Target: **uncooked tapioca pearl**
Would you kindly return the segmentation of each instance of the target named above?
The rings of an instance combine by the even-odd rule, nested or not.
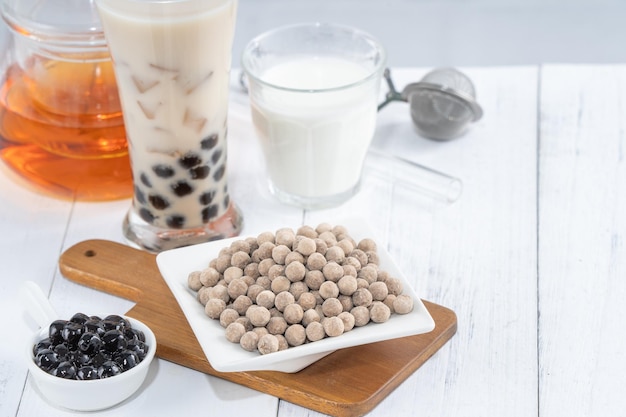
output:
[[[342,266],[336,263],[331,261],[326,264],[322,269],[323,274],[326,279],[331,281],[336,282],[343,277],[344,272]]]
[[[211,299],[206,302],[205,308],[205,314],[212,319],[218,319],[223,311],[226,309],[226,304],[223,300],[219,299]]]
[[[270,289],[271,287],[271,281],[269,277],[265,276],[261,276],[257,278],[256,283],[258,285],[265,289]]]
[[[387,305],[390,309],[392,314],[396,313],[395,312],[395,308],[394,310],[393,304],[397,296],[392,294],[389,294],[383,301],[383,303]]]
[[[337,242],[336,236],[331,232],[333,231],[327,231],[319,234],[318,238],[323,240],[326,244],[328,248],[334,246]]]
[[[209,298],[212,299],[216,298],[221,299],[225,302],[228,303],[230,300],[230,296],[229,296],[227,287],[221,285],[217,285],[213,287],[210,287]]]
[[[285,258],[285,265],[287,266],[293,262],[298,262],[302,264],[304,264],[305,260],[304,256],[300,253],[299,252],[291,251]]]
[[[341,302],[336,298],[329,298],[324,301],[322,305],[322,309],[324,316],[329,317],[337,316],[339,314],[343,311],[343,306]]]
[[[375,268],[369,265],[365,265],[367,266],[362,267],[360,271],[358,272],[357,276],[358,278],[362,278],[364,279],[370,284],[377,281],[378,272]]]
[[[243,275],[243,270],[240,268],[235,266],[231,266],[226,269],[223,274],[223,277],[227,284],[229,284],[235,279],[241,278]]]
[[[276,296],[274,292],[269,290],[262,290],[257,296],[255,300],[257,305],[270,309],[275,306],[274,305],[274,301]]]
[[[314,238],[306,237],[300,239],[295,249],[297,252],[304,256],[309,256],[316,252],[317,248]]]
[[[230,248],[233,253],[237,252],[242,251],[248,254],[250,253],[251,247],[250,243],[248,241],[241,239],[243,240],[237,240],[231,243]]]
[[[236,322],[234,323],[239,323],[243,325],[246,331],[249,331],[253,329],[254,327],[249,318],[245,317],[240,317],[234,321]]]
[[[283,276],[279,276],[275,278],[274,278],[271,283],[271,290],[275,293],[288,292],[289,288],[290,288],[291,282],[287,277]]]
[[[239,278],[233,280],[228,284],[228,288],[227,290],[229,295],[231,299],[235,299],[241,295],[246,295],[248,288],[248,286],[244,280]]]
[[[285,245],[276,245],[272,251],[272,258],[276,263],[277,264],[284,265],[286,256],[291,252],[291,249]]]
[[[368,264],[369,260],[366,253],[363,251],[359,249],[355,249],[349,254],[349,258],[350,257],[356,258],[359,261],[360,267],[362,267]],[[361,268],[356,268],[358,270]]]
[[[260,275],[258,268],[258,263],[254,262],[250,262],[244,269],[244,275],[255,279],[259,277]]]
[[[269,321],[270,321],[271,315],[268,309],[264,307],[256,305],[252,305],[247,309],[245,316],[250,320],[251,324],[255,327],[261,327],[266,326]]]
[[[350,312],[353,316],[355,320],[355,326],[360,327],[366,325],[370,320],[370,316],[369,309],[364,306],[355,306]]]
[[[328,248],[325,255],[326,260],[330,262],[336,262],[337,264],[341,264],[345,258],[345,254],[342,248],[338,246],[333,246]]]
[[[231,266],[230,262],[231,258],[232,255],[224,254],[225,255],[220,255],[217,259],[215,268],[218,272],[222,273],[230,266]]]
[[[353,329],[355,325],[355,319],[353,315],[349,312],[348,311],[344,311],[337,316],[340,320],[341,319],[344,325],[344,333],[349,331]]]
[[[259,244],[256,238],[254,237],[249,237],[244,240],[249,244],[249,253],[251,253],[258,248]]]
[[[240,251],[238,251],[233,254],[231,258],[231,265],[243,269],[247,264],[251,262],[251,258],[248,252]]]
[[[266,258],[259,262],[258,267],[258,271],[261,276],[268,276],[270,268],[276,264],[273,259],[271,257],[267,258]]]
[[[299,281],[295,282],[292,282],[288,291],[293,295],[296,301],[298,301],[301,295],[308,292],[309,290],[307,286],[304,282],[305,281]]]
[[[377,246],[374,240],[370,238],[365,238],[361,240],[358,243],[357,247],[364,252],[372,251],[376,251],[377,250]]]
[[[289,348],[289,345],[284,335],[275,335],[275,336],[278,341],[279,345],[278,350],[280,351],[285,350]]]
[[[306,339],[306,335],[305,328],[300,324],[292,324],[285,331],[284,335],[287,341],[290,346],[299,346],[303,344]]]
[[[246,295],[239,295],[233,302],[231,307],[240,315],[245,315],[249,307],[253,305],[253,303],[251,299]]]
[[[344,238],[339,241],[336,246],[340,247],[343,250],[344,256],[348,254],[354,250],[354,245],[350,239],[348,239]]]
[[[275,307],[274,307],[270,309],[269,309],[271,317],[283,317],[283,313],[280,311]]]
[[[209,291],[211,287],[203,287],[198,290],[197,294],[197,298],[199,302],[203,305],[207,305],[206,304],[210,298],[210,295]]]
[[[220,273],[214,268],[210,267],[205,269],[200,272],[200,279],[203,285],[209,287],[215,286],[221,277]]]
[[[414,303],[413,305],[413,300],[410,296],[403,294],[397,296],[393,303],[393,307],[396,314],[406,314],[410,313],[413,309]]]
[[[269,333],[266,327],[255,327],[252,331],[257,334],[257,335],[259,339],[265,335]]]
[[[219,318],[220,324],[224,328],[228,327],[229,324],[233,323],[240,317],[239,313],[235,310],[231,308],[226,308],[221,314]]]
[[[215,268],[217,263],[217,258],[213,258],[209,263],[207,267],[212,268],[216,269]]]
[[[335,234],[335,236],[342,235],[347,235],[348,233],[348,231],[346,227],[342,225],[335,225],[332,229],[333,234]]]
[[[288,323],[284,317],[274,316],[276,317],[271,317],[269,321],[265,327],[269,333],[275,335],[279,334],[283,334],[288,326]]]
[[[319,293],[321,297],[325,300],[331,298],[336,298],[339,294],[340,291],[337,284],[335,282],[331,281],[324,281],[326,282],[322,283],[319,289]]]
[[[386,322],[389,318],[391,314],[389,307],[380,301],[374,301],[369,308],[370,312],[370,318],[372,322],[378,323],[382,323]]]
[[[385,282],[388,288],[390,294],[392,294],[398,296],[403,293],[403,287],[402,283],[399,279],[391,277],[385,281]]]
[[[268,242],[273,244],[275,241],[275,237],[274,233],[270,231],[266,231],[259,234],[256,239],[260,247],[264,243]]]
[[[311,323],[316,322],[320,322],[321,318],[320,314],[313,308],[311,308],[304,311],[303,316],[301,323],[303,326],[308,327]]]
[[[319,238],[315,238],[314,240],[316,244],[316,252],[321,253],[319,254],[325,255],[326,251],[327,251],[328,247],[327,243],[322,239],[318,237]]]
[[[340,294],[351,296],[357,289],[357,278],[351,275],[345,275],[337,282],[337,286]]]
[[[295,282],[303,280],[305,276],[306,272],[306,267],[300,262],[295,261],[291,263],[286,266],[284,271],[285,275],[291,282]]]
[[[370,285],[368,281],[362,278],[357,278],[357,289],[367,289],[369,286]]]
[[[324,232],[332,231],[333,227],[331,224],[325,222],[318,224],[318,225],[315,229],[318,234],[318,235]]]
[[[367,251],[366,254],[368,258],[368,263],[378,265],[380,265],[380,258],[377,252],[373,251]]]
[[[346,263],[342,264],[342,267],[344,271],[344,276],[348,275],[356,278],[357,277],[357,273],[356,269],[353,265],[345,264]]]
[[[261,244],[260,244],[259,248],[254,252],[258,254],[258,258],[261,260],[265,259],[270,258],[272,257],[272,253],[273,249],[277,246],[274,243],[270,242],[265,242]]]
[[[254,331],[249,331],[240,337],[240,346],[245,350],[251,352],[255,351],[257,348],[259,337]]]
[[[276,264],[269,268],[269,270],[267,276],[272,280],[279,276],[283,276],[284,274],[285,266],[283,265]]]
[[[278,311],[283,312],[286,306],[295,303],[295,299],[293,295],[287,291],[284,291],[277,294],[276,295],[274,302],[275,306]]]
[[[275,243],[278,245],[284,245],[291,248],[295,239],[295,233],[292,229],[288,228],[282,228],[276,231],[275,238]]]
[[[320,253],[316,252],[310,255],[309,255],[306,261],[306,265],[307,267],[310,271],[317,270],[322,270],[322,269],[327,263],[327,261],[325,257]]]
[[[310,270],[306,272],[304,281],[308,287],[312,290],[319,290],[320,286],[326,280],[321,270]]]
[[[324,328],[322,324],[318,322],[311,322],[305,329],[306,336],[310,342],[314,342],[323,339],[326,335]]]
[[[298,304],[300,304],[304,310],[308,310],[309,309],[314,308],[317,303],[316,297],[312,294],[310,292],[306,292],[301,294],[299,298],[297,300]]]
[[[219,252],[218,254],[218,258],[220,256],[227,255],[231,255],[234,253],[230,247],[222,247]]]
[[[390,278],[390,274],[386,271],[382,270],[379,270],[377,279],[381,282],[385,282]]]
[[[313,227],[306,225],[302,225],[304,226],[299,227],[296,232],[296,235],[303,236],[313,239],[317,237],[319,235]]]
[[[260,293],[261,294],[264,290],[265,292],[265,288],[264,288],[258,284],[254,283],[256,284],[253,284],[248,287],[248,292],[245,294],[252,300],[256,300]]]
[[[362,288],[356,291],[352,296],[353,304],[356,306],[362,306],[367,307],[371,304],[373,300],[372,295],[368,289]]]
[[[246,329],[243,324],[237,322],[233,322],[226,327],[225,334],[227,340],[233,343],[239,343],[242,336],[246,333]]]
[[[256,279],[252,277],[245,275],[241,278],[244,281],[248,287],[252,285],[256,284]]]
[[[325,332],[327,336],[332,337],[336,337],[342,335],[344,332],[344,324],[342,320],[335,316],[333,317],[327,317],[322,323]]]
[[[304,312],[302,308],[299,304],[293,303],[295,304],[290,304],[286,306],[283,312],[283,316],[286,322],[290,324],[300,323],[302,320]]]
[[[368,289],[372,295],[373,300],[378,301],[383,301],[388,295],[388,289],[386,283],[378,281],[379,282],[374,282],[369,285]]]
[[[354,306],[351,295],[339,295],[338,299],[342,305],[343,307],[343,311],[350,311]]]
[[[194,271],[188,274],[188,287],[194,291],[198,291],[199,289],[203,287],[203,285],[200,279],[200,277],[201,271]]]
[[[267,354],[277,352],[279,348],[279,342],[275,335],[267,334],[259,339],[257,346],[258,351],[262,354]]]

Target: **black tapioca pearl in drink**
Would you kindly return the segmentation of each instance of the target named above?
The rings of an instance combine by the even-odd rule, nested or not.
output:
[[[211,157],[211,161],[215,164],[219,161],[223,153],[221,149],[219,149],[215,151]]]
[[[229,195],[227,195],[224,197],[223,204],[223,208],[226,209],[227,209],[230,203],[230,200]]]
[[[215,181],[220,181],[223,177],[225,173],[226,168],[225,165],[223,165],[219,167],[214,174],[213,177]]]
[[[152,185],[149,178],[146,173],[141,173],[140,176],[140,180],[146,187],[151,188],[152,186]]]
[[[190,169],[189,172],[191,180],[192,179],[205,179],[210,173],[210,167],[206,165],[202,165]]]
[[[166,218],[166,224],[171,228],[179,229],[184,227],[185,221],[185,217],[181,215],[171,215]]]
[[[215,134],[215,133],[210,135],[201,141],[201,148],[204,150],[210,150],[214,148],[217,144],[219,139],[218,134]]]
[[[172,177],[175,173],[175,172],[174,168],[168,165],[160,164],[159,164],[152,167],[153,172],[159,177],[162,178],[168,178]]]
[[[174,193],[176,196],[181,197],[191,194],[193,192],[193,188],[187,181],[183,180],[171,184],[171,188]]]
[[[155,221],[155,216],[146,208],[141,208],[139,211],[139,216],[145,221],[150,224],[151,224]]]
[[[208,191],[210,192],[205,192],[201,194],[199,198],[199,202],[203,205],[208,205],[212,203],[215,196],[215,191]]]
[[[158,210],[162,210],[165,209],[170,206],[170,204],[167,199],[159,195],[148,195],[148,200],[153,207]]]
[[[178,161],[181,166],[188,169],[196,166],[201,164],[203,162],[202,161],[201,157],[196,154],[192,152],[190,152],[180,157]]]
[[[143,205],[147,204],[147,200],[145,194],[141,189],[139,186],[135,185],[134,190],[134,194],[137,201],[139,203]]]
[[[206,223],[213,219],[217,217],[219,209],[218,205],[214,204],[205,208],[201,211],[202,219],[203,222]]]

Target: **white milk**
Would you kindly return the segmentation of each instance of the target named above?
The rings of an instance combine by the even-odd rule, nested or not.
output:
[[[228,208],[229,200],[226,182],[226,128],[229,75],[237,0],[208,0],[190,1],[185,5],[175,3],[135,3],[116,0],[103,0],[98,3],[100,15],[113,59],[129,142],[132,167],[136,186],[134,208],[143,219],[158,227],[179,228],[196,227],[220,217]]]
[[[273,88],[261,84],[252,100],[252,116],[264,150],[267,167],[272,185],[280,191],[306,199],[333,196],[349,192],[358,184],[364,158],[373,136],[376,122],[379,78],[375,77],[363,81],[371,72],[353,62],[341,58],[323,57],[301,57],[277,64],[259,76],[266,83],[284,88]],[[301,90],[321,90],[327,90],[313,92]]]

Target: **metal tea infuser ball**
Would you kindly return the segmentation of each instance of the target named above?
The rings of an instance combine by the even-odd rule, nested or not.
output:
[[[425,137],[438,140],[447,140],[455,138],[463,134],[471,123],[481,119],[483,112],[476,100],[476,95],[474,86],[470,79],[463,73],[453,68],[437,68],[426,74],[421,81],[409,84],[399,93],[395,88],[388,68],[386,69],[384,75],[390,90],[387,94],[384,102],[379,105],[378,111],[392,101],[404,101],[409,103],[412,121],[419,134]]]

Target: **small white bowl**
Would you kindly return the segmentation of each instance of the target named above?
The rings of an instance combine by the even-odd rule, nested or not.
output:
[[[132,395],[143,383],[147,375],[151,363],[155,355],[157,344],[155,336],[149,327],[137,320],[129,317],[122,316],[131,323],[132,327],[143,332],[149,349],[143,360],[134,367],[117,375],[108,378],[95,380],[71,380],[51,375],[37,366],[34,360],[33,347],[37,342],[47,337],[48,333],[48,327],[44,327],[30,339],[30,343],[26,346],[25,353],[29,370],[35,384],[43,396],[51,403],[59,407],[77,411],[94,411],[109,408],[123,401]]]

